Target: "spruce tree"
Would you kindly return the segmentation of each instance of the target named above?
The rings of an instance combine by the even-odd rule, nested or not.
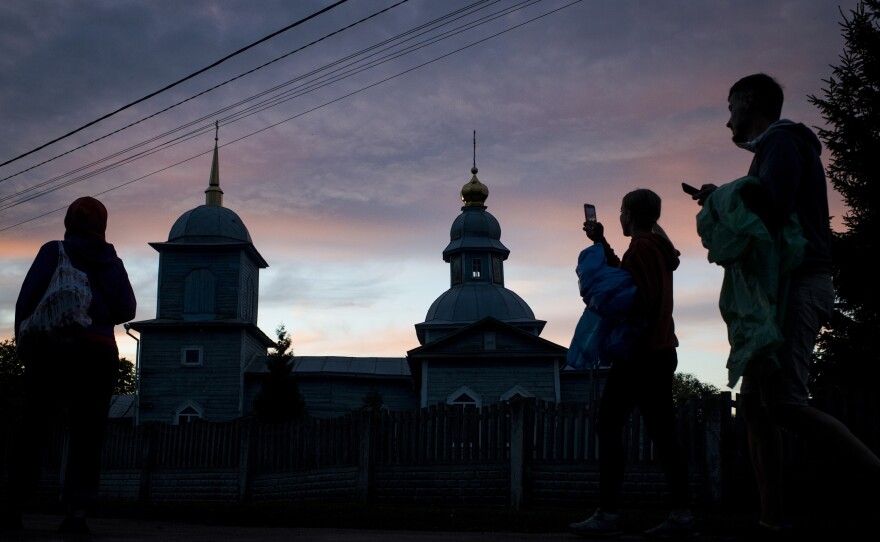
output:
[[[294,356],[290,349],[292,341],[283,324],[276,329],[277,342],[267,356],[267,364],[268,373],[263,382],[262,388],[254,401],[254,413],[259,421],[267,423],[281,423],[297,419],[307,415],[307,409],[293,374]]]
[[[834,386],[857,387],[875,386],[880,370],[880,284],[876,277],[875,261],[880,238],[880,124],[880,0],[863,0],[840,24],[846,44],[838,65],[833,67],[832,76],[824,81],[823,97],[809,96],[809,101],[820,109],[828,127],[817,131],[831,157],[825,156],[827,176],[833,188],[840,193],[847,207],[842,219],[846,231],[832,233],[833,274],[837,300],[835,313],[830,328],[823,331],[819,338],[811,384],[817,388]]]

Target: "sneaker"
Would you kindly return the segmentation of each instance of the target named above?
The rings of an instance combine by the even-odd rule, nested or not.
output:
[[[804,538],[804,533],[797,529],[792,524],[772,525],[763,521],[759,521],[758,523],[747,526],[736,539],[750,542],[767,540],[770,541],[781,541],[801,539]]]
[[[60,525],[58,531],[67,534],[74,534],[85,535],[90,534],[90,530],[86,522],[86,518],[83,516],[70,513],[66,516]]]
[[[22,514],[18,512],[10,510],[4,510],[0,509],[0,532],[7,531],[19,531],[23,529],[23,525]]]
[[[654,527],[643,532],[647,538],[668,539],[690,538],[698,536],[695,525],[695,520],[692,514],[688,512],[673,512],[668,516],[666,520]]]
[[[569,531],[573,533],[581,536],[597,538],[614,538],[622,536],[623,531],[619,529],[619,514],[606,512],[598,508],[593,515],[580,522],[569,524]]]

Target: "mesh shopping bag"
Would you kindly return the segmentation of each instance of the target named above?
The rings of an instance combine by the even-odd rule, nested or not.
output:
[[[20,324],[17,340],[19,345],[24,346],[48,339],[55,343],[69,344],[91,324],[91,319],[88,315],[92,294],[86,273],[73,267],[63,247],[63,243],[58,240],[59,254],[58,264],[47,289],[33,313]]]

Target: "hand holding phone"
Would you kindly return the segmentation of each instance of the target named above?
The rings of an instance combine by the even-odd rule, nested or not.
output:
[[[683,191],[692,196],[700,192],[700,189],[686,183],[682,182],[681,184]]]

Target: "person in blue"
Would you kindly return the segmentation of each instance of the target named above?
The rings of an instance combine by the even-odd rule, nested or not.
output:
[[[51,430],[63,407],[67,408],[69,443],[61,498],[68,512],[59,529],[64,534],[89,534],[86,518],[90,508],[97,499],[103,441],[113,391],[118,378],[119,360],[114,327],[135,318],[136,298],[126,270],[113,245],[105,241],[108,213],[104,205],[93,197],[80,197],[69,206],[64,221],[65,230],[63,246],[73,266],[87,274],[92,297],[88,312],[92,322],[71,344],[56,344],[45,340],[38,344],[19,344],[19,355],[25,365],[25,399],[20,432],[13,441],[14,449],[10,456],[7,491],[0,510],[0,530],[17,530],[23,528],[21,509],[37,485],[43,455]],[[51,241],[42,245],[25,277],[16,303],[15,330],[17,336],[22,321],[32,314],[47,288],[59,258],[58,241]]]
[[[742,204],[759,218],[772,239],[781,239],[784,228],[794,220],[801,230],[804,244],[801,259],[780,281],[779,297],[782,301],[781,344],[771,355],[754,357],[742,371],[738,408],[744,419],[747,431],[749,452],[758,487],[760,506],[759,531],[763,534],[781,533],[787,525],[783,497],[783,450],[780,428],[828,444],[869,479],[880,481],[880,459],[839,420],[809,404],[808,380],[817,336],[832,314],[835,296],[831,272],[831,236],[826,178],[820,156],[821,144],[814,132],[804,125],[781,117],[784,90],[775,79],[762,72],[740,78],[728,92],[729,127],[735,145],[754,154],[747,176],[758,180],[742,187],[739,193]],[[720,186],[705,184],[691,197],[705,208],[712,207],[714,213],[723,213],[728,206],[718,207],[712,199],[729,197],[739,180]],[[727,322],[729,328],[738,322]]]
[[[597,424],[600,474],[599,507],[588,519],[569,525],[569,530],[579,536],[608,538],[621,536],[621,500],[625,469],[625,451],[623,447],[623,430],[632,411],[638,406],[666,475],[671,511],[666,521],[644,533],[648,537],[686,537],[696,534],[695,519],[691,512],[687,457],[679,445],[675,423],[672,390],[673,378],[677,365],[677,340],[673,318],[673,272],[678,268],[680,255],[658,224],[661,212],[661,198],[650,189],[637,189],[623,196],[620,212],[620,223],[624,235],[631,238],[629,246],[621,259],[616,255],[605,238],[603,225],[598,222],[584,222],[584,230],[591,241],[603,248],[606,264],[631,273],[636,289],[629,320],[638,331],[629,339],[630,347],[613,358],[600,401]]]

